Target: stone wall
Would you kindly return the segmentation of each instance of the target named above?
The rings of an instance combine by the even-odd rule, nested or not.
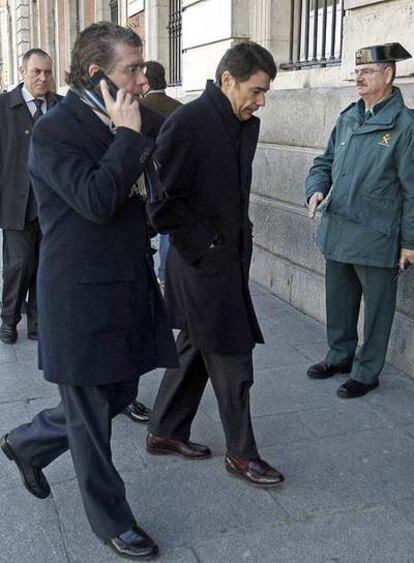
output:
[[[356,98],[353,87],[340,88],[308,88],[293,90],[273,90],[268,95],[266,106],[261,112],[262,123],[260,141],[255,160],[250,214],[254,224],[255,249],[252,267],[252,278],[270,289],[281,298],[302,311],[322,321],[325,319],[324,294],[324,261],[314,242],[318,219],[310,222],[304,203],[304,182],[314,157],[322,152],[339,112]],[[389,360],[398,367],[414,375],[414,271],[408,271],[400,281],[397,314],[394,324],[389,352]],[[414,107],[414,85],[401,85],[407,105]]]

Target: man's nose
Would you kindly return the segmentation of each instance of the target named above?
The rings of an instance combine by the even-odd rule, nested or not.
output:
[[[262,94],[258,97],[258,101],[257,102],[259,106],[260,107],[264,107],[266,103],[265,96],[264,92],[263,94]]]
[[[148,84],[148,81],[144,73],[142,72],[140,72],[137,76],[137,85],[142,86],[142,87]]]

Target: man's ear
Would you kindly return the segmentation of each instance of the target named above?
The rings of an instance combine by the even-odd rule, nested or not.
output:
[[[225,87],[226,88],[234,86],[235,82],[235,80],[234,78],[228,70],[224,71],[221,77],[221,85]]]
[[[388,67],[385,69],[386,79],[386,84],[389,85],[392,83],[393,71],[392,67]]]
[[[92,77],[99,69],[100,71],[100,67],[94,63],[90,65],[88,69],[88,73],[89,77]]]
[[[23,66],[22,65],[19,69],[20,74],[23,78],[24,79],[26,75],[26,68]]]

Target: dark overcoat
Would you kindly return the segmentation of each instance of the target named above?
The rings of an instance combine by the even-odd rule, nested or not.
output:
[[[144,201],[131,190],[153,148],[153,140],[122,126],[113,135],[105,124],[70,90],[63,102],[46,114],[35,126],[29,156],[29,169],[39,209],[39,220],[42,233],[37,284],[40,354],[40,363],[47,380],[61,384],[82,385],[107,384],[130,380],[156,367],[176,365],[175,345],[166,321],[162,301],[153,271]],[[143,110],[144,131],[149,136],[155,135],[160,117],[151,118],[151,110]]]
[[[212,82],[208,82],[206,90],[201,97],[177,109],[165,122],[158,137],[155,158],[160,165],[160,176],[166,193],[161,202],[150,206],[149,212],[153,226],[163,233],[170,233],[171,248],[167,261],[167,272],[165,290],[166,305],[173,327],[188,330],[191,344],[199,349],[220,353],[236,353],[253,349],[255,342],[264,342],[255,314],[248,286],[248,278],[252,249],[252,224],[249,219],[248,211],[253,159],[259,135],[259,120],[254,117],[242,123],[234,115],[229,101]]]
[[[11,91],[0,95],[0,229],[23,230],[25,226],[26,214],[30,190],[30,180],[27,165],[28,154],[33,125],[32,117],[21,92],[22,83]],[[46,97],[48,108],[53,107],[62,97],[50,92]]]

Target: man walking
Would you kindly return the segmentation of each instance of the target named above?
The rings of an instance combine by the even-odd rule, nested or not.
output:
[[[52,93],[53,82],[52,61],[48,54],[40,49],[31,49],[23,55],[21,71],[23,82],[13,90],[0,96],[0,226],[3,231],[3,280],[0,340],[6,344],[14,344],[17,339],[17,325],[21,318],[21,307],[28,292],[27,322],[28,338],[37,340],[36,275],[40,232],[37,217],[37,207],[27,168],[27,160],[30,140],[33,127],[37,120],[62,98]]]
[[[118,555],[135,559],[151,557],[157,553],[158,547],[137,524],[125,495],[125,486],[111,459],[111,420],[136,398],[139,375],[158,367],[176,366],[174,340],[165,320],[162,300],[153,269],[141,177],[154,145],[151,135],[153,114],[139,110],[138,101],[146,80],[143,72],[142,41],[133,31],[108,22],[101,22],[84,29],[75,43],[68,81],[71,88],[63,101],[40,121],[34,132],[29,159],[29,168],[39,206],[39,219],[42,232],[38,278],[40,361],[46,379],[58,385],[62,401],[57,407],[40,412],[31,423],[20,426],[2,438],[1,447],[6,455],[16,463],[27,489],[35,496],[45,499],[51,492],[42,470],[66,450],[70,449],[86,513],[92,528]],[[100,83],[101,92],[91,94],[91,77],[102,70],[119,89],[113,100],[104,79]],[[104,106],[98,103],[100,94],[104,97]],[[144,124],[148,136],[143,136]]]
[[[160,118],[157,121],[157,126],[154,130],[155,137],[158,134],[163,120],[161,116],[166,117],[183,104],[168,96],[165,92],[166,84],[164,67],[159,63],[155,61],[147,61],[145,64],[145,76],[147,80],[147,89],[145,95],[141,100],[141,105],[160,114]],[[123,411],[132,421],[145,424],[149,422],[151,414],[151,410],[142,403],[136,399]],[[164,289],[166,261],[169,248],[169,235],[159,235],[159,257],[158,280],[162,289]]]
[[[162,233],[169,233],[171,243],[165,289],[166,304],[173,326],[181,330],[177,340],[180,368],[166,371],[157,396],[149,426],[146,449],[152,454],[175,454],[190,459],[207,458],[211,453],[208,447],[190,441],[191,426],[209,376],[217,399],[227,444],[226,469],[234,475],[256,486],[265,487],[279,485],[284,479],[283,475],[260,458],[253,433],[250,412],[249,394],[253,379],[252,350],[256,342],[263,342],[248,288],[248,279],[252,245],[252,226],[248,214],[252,162],[259,136],[259,120],[252,114],[265,104],[265,94],[276,74],[276,65],[270,53],[256,43],[244,42],[236,45],[225,53],[216,70],[216,84],[209,80],[206,90],[200,98],[176,110],[164,124],[157,142],[156,160],[160,166],[160,175],[167,196],[161,203],[150,206],[152,224]]]
[[[316,158],[306,183],[306,196],[309,202],[309,215],[313,218],[318,204],[323,210],[317,238],[318,245],[326,259],[326,295],[327,331],[329,351],[324,361],[310,367],[307,373],[312,379],[324,379],[339,373],[350,373],[350,377],[337,391],[338,396],[345,399],[360,397],[379,386],[378,379],[384,364],[396,303],[396,275],[414,262],[414,115],[404,104],[400,90],[393,85],[396,61],[412,57],[398,42],[359,49],[356,54],[356,84],[360,99],[344,110],[339,117],[324,154]],[[358,341],[357,325],[362,295],[364,299],[364,338],[360,350],[356,353]]]
[[[165,91],[167,85],[165,77],[165,68],[159,63],[155,61],[147,61],[145,65],[145,74],[148,81],[149,88],[146,93],[142,101],[142,104],[158,112],[166,118],[183,104],[167,95]],[[169,247],[169,235],[159,234],[159,258],[158,279],[162,288],[165,286],[166,264]]]

